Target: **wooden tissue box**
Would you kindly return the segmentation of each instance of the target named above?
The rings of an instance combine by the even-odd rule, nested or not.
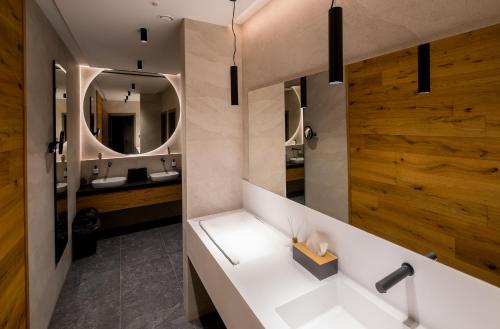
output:
[[[334,255],[328,251],[323,257],[319,256],[312,251],[303,243],[295,243],[293,247],[293,259],[300,264],[320,280],[322,280],[335,274],[338,272],[338,258]]]

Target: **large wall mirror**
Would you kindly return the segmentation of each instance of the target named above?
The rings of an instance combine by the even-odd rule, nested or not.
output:
[[[138,154],[150,152],[160,147],[174,134],[180,117],[180,105],[178,96],[175,89],[164,75],[148,73],[111,70],[104,70],[91,83],[86,92],[83,104],[83,113],[86,125],[94,137],[105,146],[117,152],[124,154]]]
[[[53,153],[54,164],[54,178],[55,220],[55,254],[56,264],[58,263],[64,251],[68,241],[68,233],[67,180],[67,145],[68,128],[67,121],[67,77],[66,70],[59,63],[53,62],[53,120],[53,140],[49,147],[49,152]]]
[[[308,138],[303,141],[284,146],[282,142],[291,134],[291,114],[286,102],[297,88],[297,80],[287,81],[249,92],[249,182],[259,186],[423,255],[435,253],[438,261],[500,287],[500,190],[499,169],[500,118],[499,114],[500,56],[498,50],[500,25],[431,43],[431,93],[418,93],[418,51],[415,47],[349,65],[346,69],[346,81],[339,85],[328,85],[328,71],[307,76],[306,107],[302,110],[304,131]],[[473,48],[479,43],[484,50],[484,56]]]

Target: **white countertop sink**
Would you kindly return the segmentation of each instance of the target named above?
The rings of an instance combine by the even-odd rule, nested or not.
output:
[[[331,281],[325,285],[301,296],[277,308],[276,311],[291,329],[319,329],[328,328],[351,329],[397,329],[408,328],[402,323],[407,320],[406,316],[345,276],[338,275]]]
[[[303,164],[304,162],[304,157],[292,157],[289,159],[289,163],[294,164]]]
[[[126,177],[109,177],[107,178],[97,179],[92,181],[91,183],[93,188],[105,188],[116,187],[121,186],[125,184],[127,180]]]
[[[150,176],[151,180],[157,182],[168,181],[173,180],[179,177],[179,172],[173,171],[165,171],[163,172],[159,172],[150,174]]]
[[[59,182],[58,184],[57,182],[56,188],[56,192],[59,193],[63,192],[67,190],[67,183],[65,182]]]

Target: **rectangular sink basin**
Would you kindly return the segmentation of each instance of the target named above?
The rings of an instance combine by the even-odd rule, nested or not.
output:
[[[126,182],[126,177],[108,177],[110,178],[105,178],[93,180],[91,183],[93,188],[105,188],[116,187],[124,185]]]
[[[173,171],[166,171],[164,172],[153,173],[151,174],[150,175],[151,180],[157,182],[168,181],[173,180],[179,177],[179,172]]]
[[[276,311],[279,315],[291,329],[322,329],[326,328],[345,329],[399,329],[408,328],[403,324],[407,317],[401,312],[391,306],[364,288],[342,275],[338,275],[335,279],[327,284],[293,300],[277,308]]]

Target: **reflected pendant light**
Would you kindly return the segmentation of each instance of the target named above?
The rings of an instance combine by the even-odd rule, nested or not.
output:
[[[233,64],[230,68],[230,72],[231,94],[231,105],[235,106],[239,105],[238,92],[238,68],[236,65],[235,58],[237,49],[237,45],[236,34],[234,28],[234,22],[235,12],[236,0],[229,0],[233,2],[233,6],[232,23],[231,28],[232,26],[233,38],[234,49],[233,54]]]
[[[430,93],[430,83],[431,85],[430,78],[430,44],[426,43],[418,46],[418,93],[423,94]]]
[[[138,60],[137,63],[137,68],[138,70],[142,70],[143,68],[143,64],[142,60]]]
[[[143,43],[147,43],[148,41],[148,32],[146,28],[140,28],[140,41]]]
[[[307,77],[301,77],[300,80],[300,105],[302,110],[307,109],[308,105],[307,100]]]
[[[329,13],[329,48],[328,46],[329,54],[329,84],[340,84],[344,82],[343,75],[343,35],[342,12],[342,7],[335,7],[335,1],[333,0]]]
[[[127,94],[127,96],[131,96],[131,91],[128,91]]]
[[[132,83],[131,88],[133,90],[135,90],[135,83]]]

